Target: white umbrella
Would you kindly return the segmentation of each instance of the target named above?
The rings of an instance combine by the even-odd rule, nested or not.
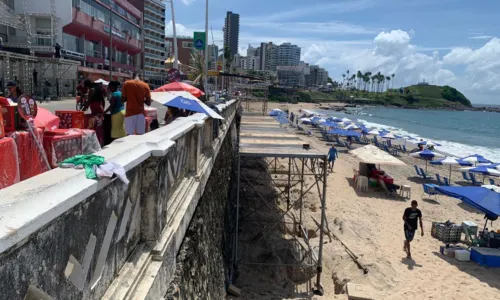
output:
[[[298,120],[302,123],[311,123],[311,119],[309,118],[302,118]]]
[[[345,117],[340,120],[343,122],[348,122],[352,121],[348,118]]]
[[[383,134],[382,138],[391,139],[396,139],[396,137],[393,133],[389,133],[384,135]]]
[[[104,85],[108,85],[110,83],[108,81],[101,79],[99,79],[95,81],[95,83],[99,83]]]
[[[481,166],[477,167],[472,167],[462,168],[459,170],[463,171],[467,171],[473,173],[478,173],[482,174],[486,176],[500,176],[500,171],[497,169],[493,168],[489,168],[486,166]]]
[[[211,117],[215,119],[225,119],[212,109],[195,97],[190,93],[183,91],[177,92],[151,92],[151,98],[156,101],[166,106],[170,106],[195,112],[204,113]]]
[[[380,135],[380,132],[376,129],[374,129],[370,131],[367,133],[370,135]]]
[[[350,130],[355,129],[359,129],[360,127],[354,124],[352,124],[345,127],[346,130],[352,129]]]

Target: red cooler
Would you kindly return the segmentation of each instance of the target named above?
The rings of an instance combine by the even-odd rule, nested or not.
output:
[[[45,155],[45,150],[44,153],[39,153],[39,150],[33,137],[29,131],[14,131],[16,132],[11,132],[7,135],[14,139],[17,146],[18,156],[19,161],[20,179],[22,181],[42,173],[48,170],[42,155]],[[37,136],[40,143],[43,144],[44,130],[40,128],[36,128]]]
[[[20,180],[19,161],[17,151],[17,147],[14,139],[7,137],[0,139],[0,189],[4,188],[19,182]]]
[[[49,163],[53,168],[58,167],[58,163],[60,163],[67,158],[77,155],[83,154],[82,138],[82,134],[78,132],[73,131],[69,129],[57,129],[59,130],[45,132],[43,140],[43,145],[48,158]]]

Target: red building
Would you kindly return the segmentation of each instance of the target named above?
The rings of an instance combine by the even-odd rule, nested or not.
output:
[[[142,27],[143,13],[126,0],[72,0],[72,17],[71,22],[63,27],[62,46],[62,57],[81,61],[82,65],[78,67],[79,79],[89,78],[95,80],[101,78],[109,81],[109,66],[111,61],[113,79],[120,80],[131,78],[133,73],[139,71],[141,64],[141,53],[143,48]]]
[[[190,65],[191,61],[191,55],[193,47],[193,38],[185,36],[177,36],[178,59],[181,64],[186,67],[178,67],[182,70],[186,69]],[[174,52],[173,41],[173,37],[166,37],[167,53],[168,60],[173,62]],[[171,64],[167,64],[167,69],[172,68]]]

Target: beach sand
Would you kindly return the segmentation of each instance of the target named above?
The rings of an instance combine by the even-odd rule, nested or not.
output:
[[[467,220],[476,222],[481,229],[484,223],[483,214],[455,199],[440,195],[436,201],[422,197],[422,182],[416,177],[412,164],[424,166],[424,162],[402,154],[399,158],[405,162],[408,166],[394,167],[381,167],[393,178],[396,184],[411,185],[412,200],[417,200],[423,214],[424,236],[418,231],[411,245],[413,259],[407,259],[403,247],[404,236],[402,216],[404,209],[410,206],[409,200],[405,201],[399,198],[391,199],[383,193],[371,190],[367,192],[357,192],[352,186],[353,169],[358,169],[358,160],[342,148],[338,148],[340,152],[333,172],[328,176],[327,188],[326,213],[329,226],[333,233],[359,257],[359,261],[369,270],[365,275],[353,261],[339,241],[334,239],[331,243],[325,236],[322,283],[325,291],[325,296],[305,297],[299,293],[308,291],[309,286],[299,285],[285,290],[281,287],[276,288],[276,284],[281,283],[283,275],[269,268],[246,266],[240,268],[240,276],[236,283],[243,290],[240,299],[347,299],[345,292],[345,283],[350,282],[366,285],[372,288],[376,299],[500,299],[500,269],[490,269],[478,266],[475,262],[459,262],[454,259],[439,254],[439,246],[444,244],[431,236],[431,223],[449,221],[457,223]],[[314,227],[311,216],[320,221],[319,199],[312,188],[306,203],[306,225],[309,229]],[[327,153],[328,145],[316,136],[300,135],[314,147]],[[448,166],[439,167],[429,166],[427,171],[432,174],[439,173],[443,176],[448,176]],[[310,109],[318,105],[302,103],[288,106],[289,111],[298,112],[299,108]],[[499,222],[494,222],[492,227],[488,222],[488,227],[495,230],[500,229]],[[262,108],[259,103],[255,103],[251,105],[252,112]],[[269,110],[283,107],[276,103],[269,103]],[[459,173],[454,171],[454,180],[458,181]],[[290,127],[290,132],[299,133]],[[265,248],[255,250],[265,252]]]

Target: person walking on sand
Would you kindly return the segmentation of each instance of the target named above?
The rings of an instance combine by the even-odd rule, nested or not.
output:
[[[413,239],[418,226],[417,225],[417,218],[420,225],[421,231],[421,235],[424,236],[424,233],[422,219],[422,212],[418,208],[418,203],[415,199],[411,203],[411,207],[405,209],[403,216],[404,224],[404,231],[405,235],[404,250],[407,254],[407,258],[411,258],[411,251],[410,244]]]
[[[336,157],[337,159],[338,157],[338,152],[334,145],[332,144],[331,148],[329,150],[328,154],[328,158],[330,170],[333,170],[334,165]]]

